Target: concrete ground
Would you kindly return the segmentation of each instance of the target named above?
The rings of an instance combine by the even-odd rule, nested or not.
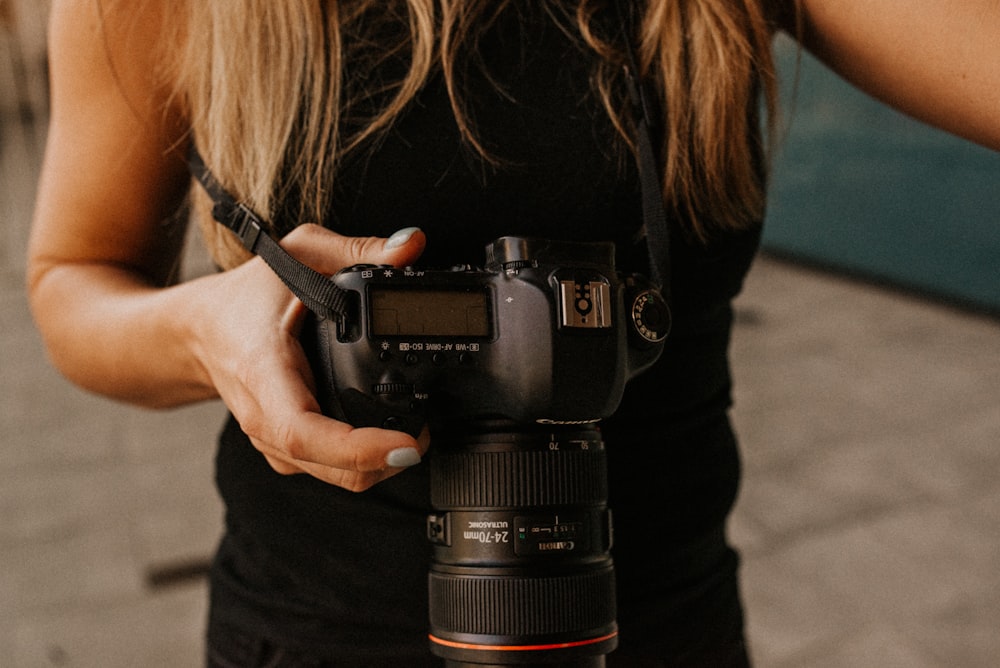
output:
[[[772,668],[981,668],[1000,665],[1000,322],[762,256],[754,267],[740,300],[732,356],[737,389],[734,416],[744,449],[745,481],[732,524],[733,539],[741,547],[750,642],[757,666]],[[28,87],[34,119],[12,102],[10,73],[0,73],[0,518],[0,667],[39,668],[48,666],[173,668],[200,665],[207,589],[200,570],[218,538],[222,510],[212,485],[212,443],[225,411],[216,403],[168,412],[145,412],[75,390],[48,366],[27,308],[23,288],[24,251],[45,118],[37,112],[44,91]],[[204,271],[204,258],[193,253],[189,272]]]

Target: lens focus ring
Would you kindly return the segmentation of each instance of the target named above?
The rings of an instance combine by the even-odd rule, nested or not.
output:
[[[436,453],[432,460],[432,506],[441,509],[484,508],[504,508],[601,504],[607,500],[606,452],[602,449],[568,451],[527,451]]]

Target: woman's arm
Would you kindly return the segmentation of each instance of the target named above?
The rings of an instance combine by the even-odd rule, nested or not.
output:
[[[404,433],[354,428],[322,416],[310,389],[310,370],[296,336],[304,308],[259,258],[233,270],[170,286],[183,236],[183,225],[172,221],[190,185],[185,165],[185,125],[182,111],[168,105],[169,96],[156,82],[155,43],[161,28],[157,14],[167,3],[109,3],[103,15],[96,0],[64,0],[53,5],[51,23],[52,117],[29,249],[28,288],[34,316],[55,365],[71,380],[92,391],[141,405],[170,406],[220,396],[255,444],[279,473],[305,472],[348,489],[361,490],[396,472],[391,466],[409,464],[425,446]],[[402,235],[394,245],[377,238],[349,239],[307,224],[282,241],[287,250],[326,274],[358,262],[407,264],[416,260],[423,248],[423,234]]]
[[[836,72],[876,98],[920,120],[985,146],[1000,150],[1000,3],[996,0],[876,0],[802,0],[803,18],[802,44]]]
[[[150,13],[158,3],[141,3],[143,14],[102,16],[96,1],[70,0],[53,4],[49,32],[52,103],[50,125],[29,250],[28,283],[33,311],[55,364],[72,380],[96,392],[147,405],[168,405],[214,396],[209,381],[180,344],[190,323],[177,318],[184,296],[157,289],[167,284],[177,264],[185,226],[173,217],[184,200],[188,182],[183,159],[183,123],[178,111],[167,107],[153,77],[156,65],[151,57],[158,17]]]

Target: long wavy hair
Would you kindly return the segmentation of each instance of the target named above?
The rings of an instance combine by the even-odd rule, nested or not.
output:
[[[290,192],[298,193],[299,219],[321,222],[341,158],[389,128],[433,74],[443,75],[458,129],[467,146],[488,161],[492,158],[480,142],[462,96],[463,73],[475,65],[477,40],[504,11],[516,11],[520,0],[189,0],[172,12],[172,79],[187,111],[197,145],[222,182],[267,219]],[[777,113],[776,75],[772,52],[775,18],[767,11],[768,0],[630,0],[624,3],[639,73],[660,104],[663,191],[666,204],[696,236],[707,237],[714,228],[740,228],[762,218],[766,187],[761,177],[762,135],[758,110],[762,105],[770,131]],[[591,84],[626,147],[633,147],[634,123],[621,78],[627,47],[615,17],[615,0],[537,0],[545,15],[596,58]],[[245,258],[245,252],[211,222],[202,229],[218,263],[230,267]],[[398,76],[376,81],[366,74],[381,71],[398,72]]]

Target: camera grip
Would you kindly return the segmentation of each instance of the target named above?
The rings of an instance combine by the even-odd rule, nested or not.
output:
[[[336,341],[336,324],[332,321],[313,318],[304,328],[301,341],[312,369],[316,385],[316,396],[324,415],[357,427],[372,427],[401,431],[417,437],[423,429],[425,416],[414,401],[412,391],[408,392],[406,387],[390,385],[374,385],[370,395],[356,388],[337,388],[335,380],[334,363],[331,352]]]

